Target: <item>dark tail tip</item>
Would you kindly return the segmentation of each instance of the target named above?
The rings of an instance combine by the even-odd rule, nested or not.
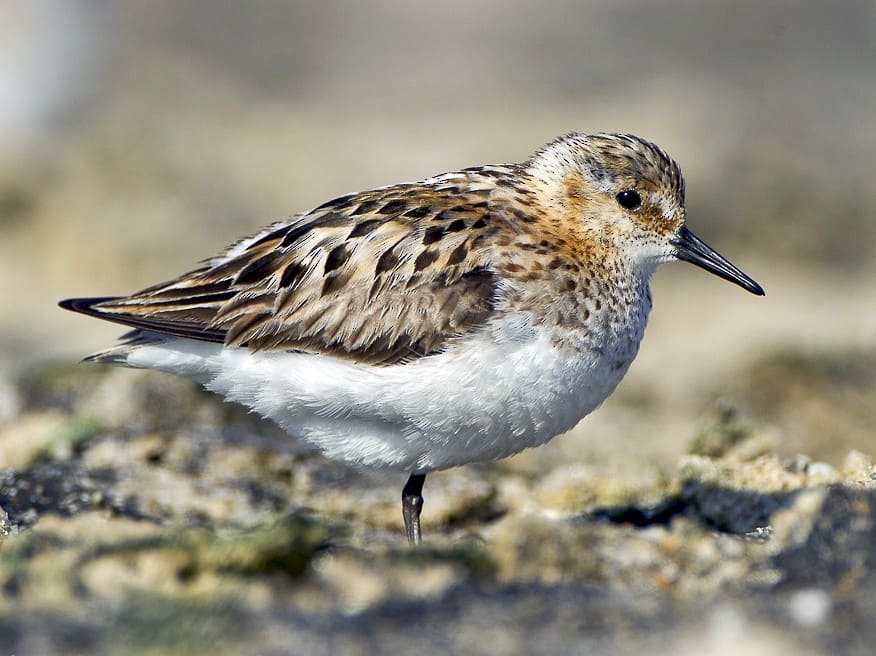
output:
[[[101,311],[93,307],[103,302],[117,299],[118,297],[95,297],[91,298],[76,298],[61,300],[58,304],[60,308],[88,315],[99,315]]]

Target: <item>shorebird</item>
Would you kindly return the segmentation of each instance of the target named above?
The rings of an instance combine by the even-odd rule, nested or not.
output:
[[[498,459],[544,443],[571,428],[613,392],[637,354],[651,306],[650,279],[660,263],[684,259],[759,296],[765,293],[756,282],[694,235],[685,225],[684,182],[679,166],[657,146],[636,136],[619,134],[567,134],[544,146],[522,163],[481,166],[339,197],[259,231],[187,273],[128,296],[62,300],[64,308],[133,327],[116,347],[91,355],[86,360],[159,370],[189,378],[269,419],[333,459],[357,466],[390,468],[410,474],[402,493],[402,511],[409,542],[419,543],[423,485],[427,473],[474,462]]]

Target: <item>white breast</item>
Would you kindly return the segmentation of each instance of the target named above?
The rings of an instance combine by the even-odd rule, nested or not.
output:
[[[401,364],[379,368],[313,354],[256,352],[182,339],[133,349],[128,356],[128,366],[154,368],[197,380],[208,389],[275,421],[293,435],[319,448],[328,457],[355,465],[374,466],[424,473],[472,462],[501,458],[542,443],[569,429],[601,403],[615,388],[633,359],[644,329],[644,316],[624,328],[622,341],[611,335],[594,335],[579,344],[558,345],[555,331],[532,326],[526,318],[504,316],[486,330],[440,354]]]

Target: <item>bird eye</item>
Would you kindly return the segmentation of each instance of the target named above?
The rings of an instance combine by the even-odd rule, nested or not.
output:
[[[626,190],[620,192],[616,195],[616,199],[623,208],[631,210],[639,207],[642,202],[641,196],[634,190]]]

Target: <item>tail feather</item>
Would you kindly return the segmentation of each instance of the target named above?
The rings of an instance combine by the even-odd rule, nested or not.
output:
[[[137,368],[129,362],[129,356],[137,347],[160,344],[166,342],[166,336],[156,333],[139,329],[135,329],[126,333],[119,338],[121,343],[113,347],[97,352],[86,357],[81,361],[91,363],[120,365]]]
[[[84,314],[150,332],[188,338],[203,341],[221,343],[225,341],[226,332],[195,321],[171,319],[155,316],[142,316],[99,307],[103,304],[111,304],[126,297],[95,297],[67,299],[59,302],[61,308]]]
[[[159,333],[139,328],[136,328],[122,335],[119,339],[121,343],[115,346],[84,357],[83,362],[131,366],[128,357],[133,350],[141,346],[163,343],[167,339]],[[64,309],[126,325],[128,324],[124,317],[111,314],[106,312],[97,306],[105,302],[113,302],[124,297],[92,297],[66,299],[59,302],[59,306]]]
[[[97,316],[103,318],[108,318],[100,310],[93,307],[104,302],[115,301],[123,297],[118,296],[110,296],[108,297],[74,298],[62,300],[58,304],[61,308],[80,313],[92,316]]]

